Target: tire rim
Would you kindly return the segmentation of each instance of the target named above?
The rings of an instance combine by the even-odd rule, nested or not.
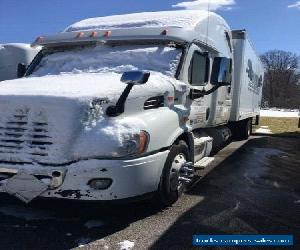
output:
[[[183,188],[183,182],[179,180],[182,174],[180,170],[184,164],[185,163],[187,162],[186,157],[183,153],[179,153],[181,154],[176,155],[173,160],[170,172],[170,187],[171,191],[177,191],[181,192]]]

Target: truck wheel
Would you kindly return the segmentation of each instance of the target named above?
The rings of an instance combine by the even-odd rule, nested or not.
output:
[[[234,139],[240,140],[244,140],[248,139],[251,133],[251,127],[252,120],[250,119],[246,119],[235,123],[233,127],[233,135]]]
[[[165,206],[169,206],[176,202],[181,195],[185,190],[185,186],[189,184],[189,180],[191,181],[193,177],[194,171],[193,167],[190,168],[182,166],[190,161],[190,156],[189,149],[187,145],[184,141],[179,141],[178,143],[172,146],[169,154],[165,163],[160,181],[158,192],[158,198],[161,204]]]

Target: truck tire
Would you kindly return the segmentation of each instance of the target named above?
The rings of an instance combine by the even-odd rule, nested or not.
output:
[[[232,126],[232,131],[234,139],[239,140],[247,140],[249,137],[251,133],[252,128],[251,124],[252,120],[250,118],[248,119],[242,120],[234,123]]]
[[[179,180],[180,173],[179,168],[183,165],[181,164],[187,163],[190,159],[190,154],[189,149],[187,145],[184,141],[179,141],[178,143],[173,145],[168,156],[163,169],[158,190],[157,197],[161,205],[166,206],[170,206],[175,203],[185,190],[185,184]]]

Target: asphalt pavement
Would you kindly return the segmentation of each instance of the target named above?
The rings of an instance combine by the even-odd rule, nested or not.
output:
[[[135,249],[201,249],[192,247],[192,235],[197,234],[294,234],[296,246],[292,249],[300,249],[300,139],[295,137],[281,137],[255,136],[246,141],[231,143],[216,155],[216,160],[213,165],[204,171],[198,172],[199,180],[189,192],[182,196],[180,200],[170,208],[162,209],[154,203],[147,201],[130,204],[107,204],[44,200],[39,200],[27,205],[5,195],[0,196],[0,249],[69,249],[73,248],[84,249],[120,249],[124,247]]]

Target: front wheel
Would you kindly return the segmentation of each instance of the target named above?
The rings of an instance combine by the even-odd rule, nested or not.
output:
[[[172,146],[169,154],[165,163],[160,181],[158,192],[158,197],[160,202],[165,206],[169,206],[176,202],[181,195],[185,190],[186,186],[192,181],[194,175],[194,171],[193,164],[189,163],[190,157],[189,149],[187,145],[184,141],[180,141]]]

